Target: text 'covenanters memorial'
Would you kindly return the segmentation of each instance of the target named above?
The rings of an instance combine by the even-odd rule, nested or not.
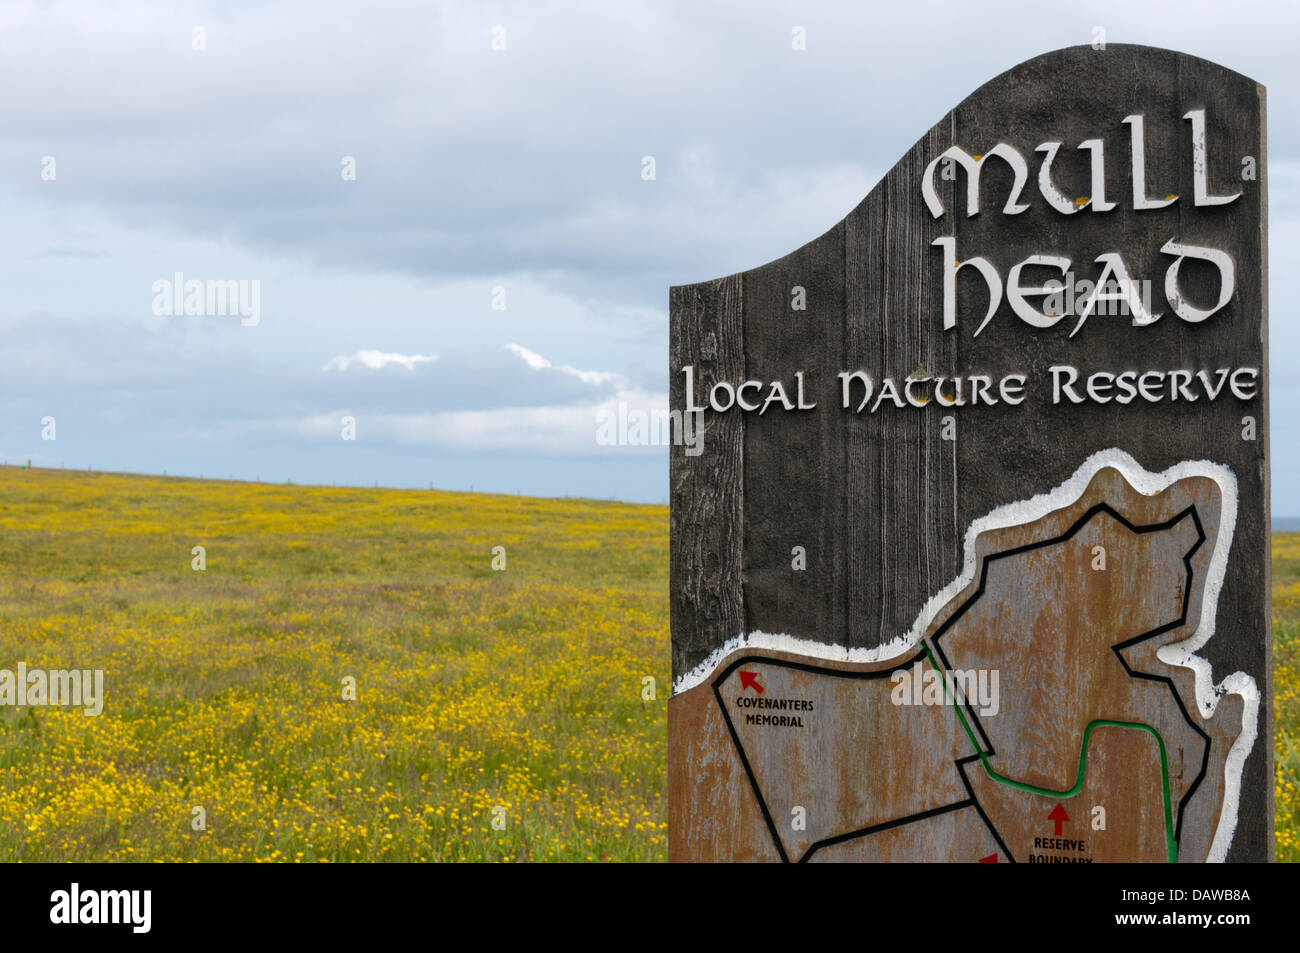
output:
[[[669,705],[670,857],[675,860],[1043,862],[1047,863],[1259,861],[1273,858],[1268,493],[1265,102],[1262,86],[1216,64],[1168,50],[1115,45],[1067,49],[1033,59],[988,82],[932,127],[843,222],[790,255],[749,272],[671,289],[671,405],[703,433],[695,453],[677,445],[671,456],[673,697]]]

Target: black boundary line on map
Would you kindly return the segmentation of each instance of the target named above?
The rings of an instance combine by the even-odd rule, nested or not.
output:
[[[1069,540],[1100,512],[1105,512],[1131,532],[1143,535],[1168,529],[1180,522],[1190,514],[1199,537],[1183,557],[1187,578],[1180,618],[1111,647],[1129,676],[1162,682],[1167,686],[1185,720],[1204,741],[1202,763],[1199,772],[1180,801],[1174,836],[1175,843],[1181,846],[1181,830],[1185,808],[1207,773],[1211,740],[1190,716],[1173,681],[1169,677],[1135,672],[1121,654],[1124,649],[1186,624],[1194,576],[1191,560],[1207,539],[1194,504],[1188,506],[1165,522],[1139,526],[1134,524],[1103,501],[1091,507],[1062,535],[986,556],[982,562],[979,585],[975,593],[946,619],[933,636],[926,640],[933,646],[945,670],[951,671],[952,667],[938,641],[984,592],[989,564],[1002,558]],[[986,756],[996,756],[996,751],[989,740],[970,701],[963,704],[987,746]]]
[[[973,806],[976,806],[973,798],[955,802],[915,814],[888,821],[865,828],[830,837],[816,842],[803,854],[798,863],[807,863],[815,852],[822,848],[873,834]]]
[[[1185,624],[1190,603],[1194,572],[1190,562],[1207,538],[1194,504],[1190,505],[1165,522],[1139,526],[1135,525],[1103,501],[1090,508],[1062,535],[983,557],[977,591],[950,615],[933,635],[921,641],[930,643],[947,671],[953,670],[938,641],[984,592],[990,562],[1068,540],[1103,511],[1135,534],[1142,535],[1171,528],[1190,514],[1199,537],[1183,557],[1187,578],[1180,618],[1111,647],[1129,676],[1165,683],[1187,723],[1205,741],[1201,769],[1180,801],[1173,840],[1180,845],[1184,811],[1207,773],[1211,738],[1192,720],[1173,681],[1168,677],[1133,671],[1121,653],[1129,647]],[[883,678],[924,659],[924,648],[890,668],[864,672],[840,671],[789,660],[759,656],[745,656],[736,660],[712,680],[713,692],[781,860],[787,864],[790,860],[721,695],[720,684],[737,668],[750,662],[768,664],[836,677],[860,679]],[[969,799],[817,841],[798,860],[805,863],[817,849],[971,806],[975,809],[1010,862],[1017,862],[975,796],[963,767],[981,757],[978,753],[955,760],[958,775],[967,791]],[[963,703],[986,746],[985,757],[997,755],[969,700]]]
[[[787,853],[721,694],[720,685],[740,666],[753,663],[779,666],[831,677],[871,680],[890,677],[895,672],[912,667],[916,663],[925,664],[924,648],[889,668],[872,671],[847,671],[830,669],[791,660],[754,655],[743,656],[730,664],[710,684],[765,821],[782,862],[791,862]],[[820,848],[893,828],[966,807],[975,806],[984,822],[992,831],[999,844],[1001,839],[975,801],[970,787],[962,778],[970,798],[830,837],[813,843],[796,862],[805,862]],[[978,753],[963,759],[978,758]],[[960,768],[956,773],[961,777]]]
[[[975,808],[984,824],[992,834],[996,842],[1010,863],[1016,863],[1016,860],[976,797],[973,788],[968,779],[965,772],[965,765],[981,759],[979,753],[956,760],[956,764],[959,776],[969,795],[971,803]]]
[[[1197,552],[1207,539],[1194,506],[1189,508],[1198,532],[1198,540],[1186,555],[1187,583],[1185,588],[1182,621],[1176,625],[1170,624],[1111,647],[1119,659],[1125,670],[1132,677],[1165,683],[1173,695],[1184,718],[1190,726],[1204,741],[1202,761],[1200,769],[1184,796],[1180,799],[1174,839],[1180,844],[1185,809],[1207,774],[1212,741],[1191,716],[1183,703],[1177,688],[1169,677],[1134,671],[1122,654],[1125,649],[1185,623],[1189,608],[1193,581],[1192,557]]]

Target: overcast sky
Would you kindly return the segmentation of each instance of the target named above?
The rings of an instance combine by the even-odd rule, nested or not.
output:
[[[594,436],[598,408],[667,406],[667,288],[752,268],[798,247],[841,219],[936,120],[984,81],[1036,54],[1088,41],[1099,24],[1109,40],[1174,48],[1221,63],[1269,87],[1272,453],[1275,515],[1300,515],[1300,359],[1295,258],[1300,248],[1300,18],[1293,4],[971,3],[646,3],[152,2],[2,2],[0,6],[0,333],[0,458],[46,465],[258,478],[666,500],[668,456],[662,448],[599,447]],[[155,281],[186,278],[259,281],[259,320],[155,315]],[[806,29],[807,51],[791,51],[792,27]],[[656,180],[642,180],[644,155],[656,157]],[[343,416],[355,418],[356,440],[341,440]],[[42,440],[43,417],[54,417],[56,440]],[[344,179],[344,156],[355,159],[355,180]]]

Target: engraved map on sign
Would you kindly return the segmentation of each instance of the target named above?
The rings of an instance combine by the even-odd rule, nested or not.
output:
[[[967,540],[967,571],[925,606],[911,635],[866,656],[777,636],[754,633],[726,645],[677,686],[701,768],[687,797],[728,799],[744,808],[712,823],[736,826],[734,833],[701,832],[692,855],[707,860],[705,842],[725,857],[757,851],[750,859],[1084,863],[1114,861],[1186,862],[1222,859],[1235,826],[1241,765],[1254,740],[1258,695],[1250,678],[1238,675],[1212,687],[1208,663],[1191,653],[1213,635],[1215,608],[1235,519],[1235,483],[1229,470],[1191,462],[1155,477],[1117,451],[1097,455],[1057,492],[998,511],[973,526]],[[765,828],[767,839],[743,835],[753,825]]]

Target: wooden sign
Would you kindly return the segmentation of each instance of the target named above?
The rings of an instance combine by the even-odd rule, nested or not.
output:
[[[673,699],[669,703],[670,859],[682,860],[1039,862],[1043,863],[1259,861],[1273,858],[1270,652],[1264,88],[1208,61],[1158,48],[1073,48],[1034,58],[984,85],[935,125],[840,224],[788,256],[740,275],[671,289],[671,406],[691,440],[671,450]]]

